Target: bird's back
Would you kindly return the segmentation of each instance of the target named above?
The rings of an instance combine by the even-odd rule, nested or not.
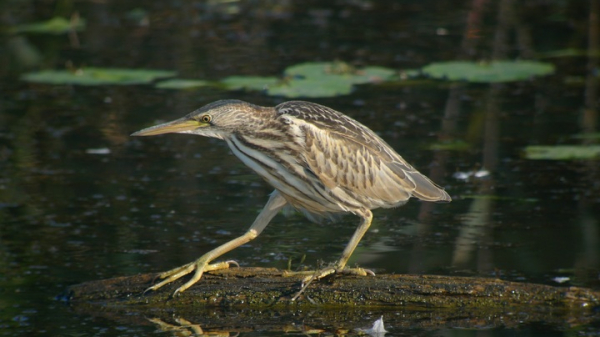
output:
[[[301,164],[305,166],[306,177],[312,178],[317,194],[323,199],[336,204],[345,211],[363,208],[394,207],[404,204],[411,196],[427,201],[451,201],[450,196],[441,188],[411,166],[384,141],[371,130],[348,116],[327,107],[308,102],[293,101],[279,104],[275,109],[277,113],[298,138],[304,138],[296,141],[305,148],[298,150]]]

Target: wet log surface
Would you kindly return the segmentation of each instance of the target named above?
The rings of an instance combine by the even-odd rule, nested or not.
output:
[[[200,282],[174,298],[170,295],[184,280],[179,280],[156,291],[144,293],[145,289],[152,284],[156,274],[147,274],[88,282],[69,287],[67,298],[74,311],[137,324],[153,324],[163,329],[174,329],[182,325],[188,328],[197,324],[205,329],[232,331],[260,330],[309,331],[311,325],[334,332],[339,330],[363,327],[383,315],[387,326],[422,327],[469,327],[515,326],[535,322],[564,325],[578,325],[600,320],[600,292],[591,289],[511,282],[488,278],[436,276],[426,275],[383,275],[363,277],[342,275],[315,282],[294,302],[289,299],[300,290],[300,277],[283,277],[280,270],[261,268],[234,268],[205,274]],[[290,322],[299,322],[300,326],[290,326]]]

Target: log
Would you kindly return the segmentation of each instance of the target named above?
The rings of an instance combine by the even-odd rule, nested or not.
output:
[[[345,329],[365,327],[365,318],[377,319],[376,315],[384,315],[387,325],[411,327],[436,327],[513,326],[531,322],[578,325],[600,319],[600,292],[590,289],[574,287],[556,287],[538,284],[511,282],[490,278],[420,275],[381,275],[364,277],[343,275],[336,275],[312,283],[295,302],[289,299],[300,290],[300,277],[283,277],[281,270],[266,268],[234,268],[207,273],[194,286],[175,297],[170,296],[185,280],[179,280],[156,291],[144,293],[145,289],[151,285],[157,274],[145,274],[88,282],[68,288],[68,301],[75,311],[118,320],[135,319],[137,324],[154,324],[161,328],[174,328],[183,322],[206,327],[227,327],[237,331],[262,329],[289,331],[290,327],[282,318],[290,316],[301,320],[303,327],[314,324],[337,333],[342,321]],[[175,322],[174,313],[179,319]]]

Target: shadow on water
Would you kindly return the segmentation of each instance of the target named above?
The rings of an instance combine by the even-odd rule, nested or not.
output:
[[[217,99],[236,98],[270,107],[289,99],[256,91],[229,91],[216,85],[187,90],[156,89],[152,84],[87,86],[36,84],[18,80],[23,73],[43,69],[76,69],[83,66],[174,70],[179,77],[215,81],[234,75],[279,77],[288,66],[305,62],[342,61],[355,66],[379,65],[405,73],[434,62],[460,60],[534,59],[554,64],[555,74],[507,83],[475,83],[417,77],[402,81],[357,85],[349,95],[309,99],[346,113],[376,131],[406,159],[448,190],[455,201],[442,205],[411,201],[400,209],[376,210],[374,223],[349,262],[381,272],[485,276],[515,281],[600,288],[599,176],[597,159],[555,160],[529,160],[523,150],[530,145],[598,145],[597,125],[599,28],[597,0],[564,3],[560,1],[532,2],[474,0],[450,3],[433,1],[414,3],[374,1],[342,1],[334,4],[278,2],[86,2],[6,2],[1,5],[6,34],[1,37],[0,108],[0,335],[135,335],[186,328],[196,334],[202,329],[236,331],[233,317],[251,314],[223,308],[199,308],[197,316],[141,317],[126,309],[119,319],[103,314],[79,314],[54,297],[70,285],[92,280],[166,270],[188,262],[246,230],[272,190],[232,155],[224,142],[197,137],[173,135],[141,140],[127,137],[132,131],[180,116]],[[357,223],[352,215],[328,226],[311,224],[299,214],[277,217],[259,238],[225,256],[247,266],[288,268],[333,261],[342,251]],[[249,329],[246,334],[293,332],[358,333],[356,327],[367,328],[382,315],[395,323],[386,327],[391,333],[477,335],[488,329],[467,318],[463,327],[474,331],[426,325],[437,316],[435,310],[424,312],[422,324],[406,326],[399,323],[406,310],[354,310],[337,311],[264,311],[259,314],[272,316],[273,325]],[[599,334],[598,321],[580,327],[544,320],[521,326],[494,326],[493,335]],[[58,34],[18,32],[12,28],[54,17],[68,18],[66,30]],[[85,23],[83,30],[68,28],[70,22]]]

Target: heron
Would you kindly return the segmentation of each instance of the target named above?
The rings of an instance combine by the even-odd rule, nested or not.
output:
[[[346,268],[348,260],[371,224],[373,217],[372,210],[379,208],[390,208],[404,205],[411,197],[430,202],[450,202],[451,198],[445,190],[410,165],[390,146],[372,130],[344,114],[326,106],[304,101],[288,101],[273,107],[260,106],[239,100],[220,100],[204,106],[176,120],[136,131],[132,136],[150,136],[171,133],[191,134],[224,140],[235,155],[275,189],[262,210],[247,231],[242,235],[213,249],[192,262],[159,274],[160,281],[146,290],[155,290],[193,272],[193,276],[176,290],[173,295],[183,292],[200,280],[204,272],[228,268],[231,261],[212,263],[220,256],[256,238],[283,207],[291,206],[302,212],[312,221],[318,221],[346,213],[353,214],[360,219],[358,226],[339,258],[334,264],[316,271],[317,279],[335,273],[347,272],[366,275],[362,268]]]

